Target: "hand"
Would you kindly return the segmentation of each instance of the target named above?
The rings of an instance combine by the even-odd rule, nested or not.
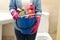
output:
[[[16,10],[12,11],[12,13],[11,13],[13,17],[14,20],[18,19],[20,17],[16,11],[14,11]]]
[[[21,17],[17,14],[13,16],[14,21],[15,20]]]
[[[40,17],[37,17],[36,19],[36,23],[31,30],[32,35],[33,34],[37,32],[40,21]]]

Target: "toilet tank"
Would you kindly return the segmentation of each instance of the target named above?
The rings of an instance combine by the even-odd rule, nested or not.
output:
[[[45,32],[48,32],[49,26],[49,13],[45,12],[42,12],[41,20],[39,25],[38,32],[40,33],[43,32],[41,33]]]

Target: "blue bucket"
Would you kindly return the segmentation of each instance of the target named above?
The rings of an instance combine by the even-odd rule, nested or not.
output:
[[[20,18],[16,21],[17,27],[21,29],[20,31],[24,34],[30,34],[32,32],[30,32],[32,27],[34,26],[36,21],[36,17],[32,17],[34,18]]]

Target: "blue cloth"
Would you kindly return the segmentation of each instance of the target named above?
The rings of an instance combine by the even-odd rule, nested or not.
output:
[[[26,19],[22,18],[23,19],[19,18],[21,19],[18,19],[18,24],[21,24],[19,26],[23,27],[22,28],[26,27],[30,27],[28,26],[33,27],[33,25],[34,25],[36,20],[35,19],[35,18],[30,19]],[[10,0],[9,10],[14,9],[16,10],[18,8],[22,8],[22,5],[21,0]],[[31,3],[33,3],[35,7],[36,13],[42,12],[41,5],[41,0],[31,0]],[[14,23],[14,28],[20,31],[21,33],[26,34],[32,34],[30,32],[31,28],[30,28],[27,30],[22,30],[19,28],[18,27],[16,24],[16,19]]]

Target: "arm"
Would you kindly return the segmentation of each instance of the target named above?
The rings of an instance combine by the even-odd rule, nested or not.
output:
[[[16,8],[16,0],[10,0],[9,9],[9,11],[14,10],[16,10],[17,6]]]
[[[13,17],[13,19],[15,19],[19,18],[19,16],[17,12],[16,11],[17,7],[16,6],[16,0],[10,0],[9,9],[9,10]]]
[[[40,22],[40,20],[41,16],[37,16],[36,19],[36,23],[32,29],[31,32],[33,34],[37,32]],[[42,12],[41,7],[41,0],[38,0],[36,6],[36,14],[38,14]]]
[[[42,11],[41,2],[41,0],[37,0],[36,3],[37,1],[36,5],[35,10],[36,8],[36,14],[39,13],[43,12]]]
[[[40,18],[42,17],[37,17],[36,19],[36,23],[31,30],[32,35],[33,34],[37,32],[40,22]]]

